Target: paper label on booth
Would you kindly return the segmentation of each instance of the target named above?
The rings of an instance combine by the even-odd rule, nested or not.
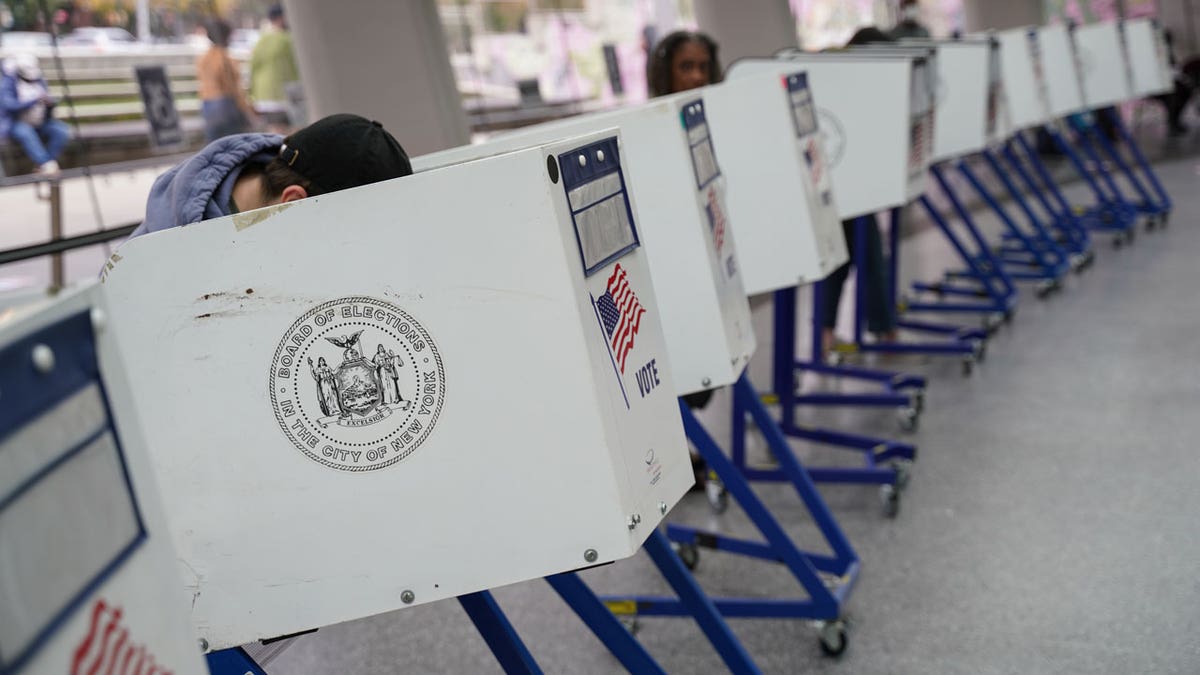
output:
[[[429,332],[409,314],[395,305],[370,297],[347,297],[321,304],[301,316],[282,337],[271,365],[270,382],[271,402],[281,430],[298,450],[309,458],[331,468],[352,471],[366,471],[385,468],[409,456],[427,439],[437,422],[445,395],[445,377],[442,358]]]

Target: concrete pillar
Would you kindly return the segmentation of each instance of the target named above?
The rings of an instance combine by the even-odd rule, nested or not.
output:
[[[795,20],[786,0],[740,0],[734,3],[727,0],[694,0],[695,13],[699,29],[713,37],[718,44],[720,60],[726,66],[741,58],[770,56],[781,49],[798,46],[798,40]]]
[[[310,120],[341,112],[356,113],[381,122],[413,156],[469,143],[469,127],[451,67],[435,0],[284,0],[284,4],[293,37]]]
[[[1001,3],[994,0],[965,0],[963,6],[966,32],[975,32],[990,29],[1005,29],[1031,25],[1042,25],[1045,21],[1043,0],[1007,0]]]

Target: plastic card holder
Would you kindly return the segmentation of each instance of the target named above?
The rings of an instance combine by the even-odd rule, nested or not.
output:
[[[589,276],[637,247],[639,240],[620,163],[616,138],[612,137],[559,156],[559,162],[585,274]]]
[[[702,190],[721,174],[713,148],[702,99],[697,99],[683,103],[680,112],[682,122],[687,134],[691,159],[698,190]]]
[[[799,72],[789,75],[785,79],[790,102],[793,121],[795,126],[796,136],[800,138],[818,131],[818,123],[811,91],[808,85],[808,78],[806,72]]]
[[[0,391],[13,392],[0,411],[0,673],[16,673],[48,642],[77,610],[146,539],[146,529],[130,480],[125,456],[114,429],[106,393],[100,381],[89,314],[83,311],[18,340],[0,351]]]

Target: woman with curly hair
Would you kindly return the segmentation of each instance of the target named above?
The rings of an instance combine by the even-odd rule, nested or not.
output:
[[[650,97],[656,97],[688,90],[722,81],[722,73],[718,59],[718,46],[712,38],[700,32],[677,31],[670,34],[660,41],[652,53],[647,65],[647,79]]]

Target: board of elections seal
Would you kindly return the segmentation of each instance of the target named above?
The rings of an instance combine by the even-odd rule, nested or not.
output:
[[[844,128],[840,120],[831,112],[827,109],[818,107],[817,111],[818,123],[818,130],[823,142],[825,159],[829,167],[835,167],[840,163],[845,151],[846,137]]]
[[[430,334],[413,317],[395,305],[371,297],[346,297],[317,305],[294,322],[279,342],[270,370],[271,401],[279,426],[295,447],[311,459],[329,467],[347,471],[367,471],[386,468],[408,457],[427,439],[436,424],[444,401],[445,379],[442,358]]]

